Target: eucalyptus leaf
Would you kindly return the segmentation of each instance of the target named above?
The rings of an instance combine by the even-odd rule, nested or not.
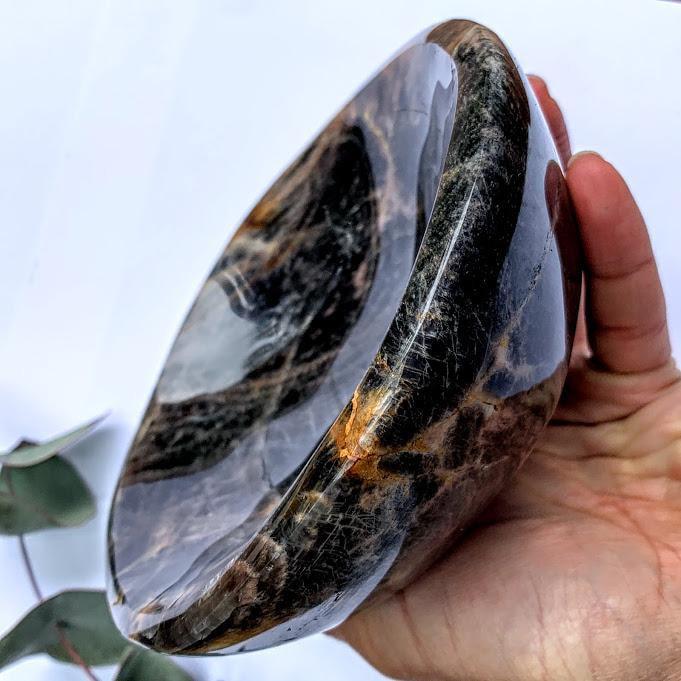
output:
[[[171,657],[143,649],[129,648],[114,681],[192,681],[192,677],[174,662]]]
[[[2,467],[0,471],[0,534],[17,535],[49,528],[78,526],[92,517],[96,510],[94,499],[86,484],[76,469],[62,457],[55,456],[34,466],[23,468]]]
[[[118,631],[109,612],[104,591],[73,590],[63,592],[41,603],[32,610],[9,632],[0,641],[0,669],[25,657],[43,652],[60,661],[74,662],[64,645],[65,636],[67,642],[86,664],[91,666],[115,664],[131,644]]]
[[[101,415],[92,421],[43,443],[36,443],[24,441],[11,451],[0,454],[0,464],[9,467],[26,467],[38,464],[60,453],[80,441],[96,428],[106,415]]]

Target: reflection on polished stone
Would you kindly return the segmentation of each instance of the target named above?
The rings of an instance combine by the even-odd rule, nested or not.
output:
[[[390,63],[341,111],[256,205],[218,260],[177,337],[123,469],[111,511],[109,543],[112,609],[119,626],[129,637],[161,651],[198,654],[258,649],[330,628],[371,599],[406,585],[448,548],[520,464],[552,412],[564,380],[578,298],[580,277],[570,206],[556,152],[534,98],[505,47],[492,32],[472,22],[451,21],[434,28]]]

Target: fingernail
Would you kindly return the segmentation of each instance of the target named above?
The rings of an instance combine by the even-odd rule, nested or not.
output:
[[[534,79],[539,82],[542,86],[547,92],[548,94],[548,87],[545,80],[540,76],[536,74],[527,74],[529,80],[529,78],[530,78]]]
[[[597,157],[602,158],[600,154],[592,150],[582,150],[572,155],[569,159],[567,163],[567,167],[569,168],[577,158],[584,156],[588,156],[588,155]]]

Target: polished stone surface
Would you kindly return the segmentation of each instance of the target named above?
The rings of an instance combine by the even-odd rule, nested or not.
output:
[[[331,628],[362,604],[407,584],[449,547],[523,460],[555,406],[565,374],[581,279],[571,211],[557,154],[533,96],[506,49],[491,31],[470,22],[452,21],[430,30],[399,55],[342,110],[258,203],[219,258],[178,335],[125,464],[112,507],[109,538],[112,610],[120,627],[129,637],[162,651],[197,654],[258,649]]]

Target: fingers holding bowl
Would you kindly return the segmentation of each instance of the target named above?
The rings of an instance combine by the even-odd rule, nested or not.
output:
[[[560,156],[564,166],[566,165],[571,155],[571,149],[569,136],[564,118],[560,108],[556,100],[552,97],[544,80],[538,76],[531,74],[528,78],[546,119]]]
[[[586,315],[590,346],[597,364],[614,373],[635,373],[653,370],[665,364],[671,355],[664,298],[650,239],[642,215],[627,185],[616,169],[595,152],[579,153],[571,159],[567,173],[567,180],[578,221],[585,262],[586,284]]]
[[[647,229],[638,207],[624,180],[614,167],[594,152],[583,152],[571,157],[569,136],[562,112],[543,79],[532,74],[529,79],[545,116],[562,160],[567,167],[566,176],[579,225],[579,231],[585,258],[586,288],[581,305],[575,341],[575,353],[582,355],[592,352],[596,364],[615,373],[643,372],[658,368],[669,360],[671,354],[663,293]]]

